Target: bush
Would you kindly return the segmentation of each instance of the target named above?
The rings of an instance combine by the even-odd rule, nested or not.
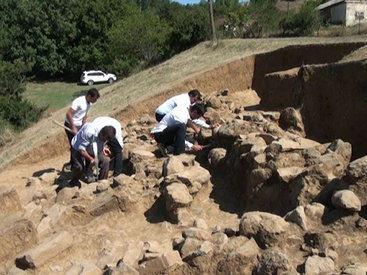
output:
[[[309,35],[320,28],[322,21],[318,11],[315,9],[319,3],[319,1],[310,0],[312,1],[305,2],[301,7],[299,12],[288,17],[282,19],[279,25],[283,33],[283,36],[300,36]]]
[[[0,147],[1,147],[8,143],[12,141],[15,135],[15,132],[12,126],[6,121],[0,118]]]
[[[35,122],[39,119],[43,112],[47,108],[40,108],[31,103],[26,100],[13,99],[8,97],[0,96],[0,119],[5,120],[17,129],[20,130],[24,129],[30,125],[31,123]]]

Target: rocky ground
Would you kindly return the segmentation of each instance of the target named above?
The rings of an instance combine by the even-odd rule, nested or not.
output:
[[[207,147],[197,154],[189,153],[178,156],[162,157],[148,132],[156,124],[152,115],[146,114],[125,125],[124,174],[107,180],[88,184],[83,183],[80,189],[66,187],[71,173],[62,170],[67,154],[37,164],[10,166],[2,175],[0,190],[0,213],[2,217],[0,224],[0,274],[250,274],[367,274],[367,212],[366,208],[367,156],[351,161],[352,145],[339,139],[323,144],[306,138],[300,112],[293,108],[286,108],[279,112],[258,110],[259,98],[254,90],[236,91],[223,90],[207,94],[204,100],[213,122],[218,122],[222,125],[213,132],[205,129],[195,138]]]

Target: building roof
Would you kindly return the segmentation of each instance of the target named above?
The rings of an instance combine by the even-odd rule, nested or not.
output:
[[[339,4],[343,2],[345,2],[345,0],[331,0],[316,7],[317,10],[322,10],[329,7]]]

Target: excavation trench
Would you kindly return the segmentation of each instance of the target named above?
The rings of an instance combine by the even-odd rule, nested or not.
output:
[[[243,58],[187,79],[180,84],[162,92],[158,95],[138,103],[130,105],[122,110],[117,112],[113,115],[124,124],[145,114],[153,114],[156,107],[164,100],[176,94],[196,88],[206,95],[215,91],[228,90],[232,92],[243,91],[249,89],[255,90],[261,99],[259,109],[270,110],[280,110],[286,107],[291,106],[301,110],[303,120],[307,137],[322,142],[328,142],[338,138],[350,142],[353,146],[353,158],[367,154],[366,131],[367,126],[363,121],[366,116],[367,90],[367,65],[364,61],[338,63],[343,57],[360,48],[367,43],[343,43],[335,44],[292,46],[286,47],[275,51]],[[49,137],[15,160],[16,163],[26,163],[35,162],[65,153],[68,149],[67,140],[61,129],[57,134]]]

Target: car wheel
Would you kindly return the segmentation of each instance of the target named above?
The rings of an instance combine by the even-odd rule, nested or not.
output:
[[[86,83],[90,86],[94,84],[94,81],[92,80],[90,80]]]
[[[108,81],[108,83],[112,84],[114,82],[113,78],[109,78]]]

